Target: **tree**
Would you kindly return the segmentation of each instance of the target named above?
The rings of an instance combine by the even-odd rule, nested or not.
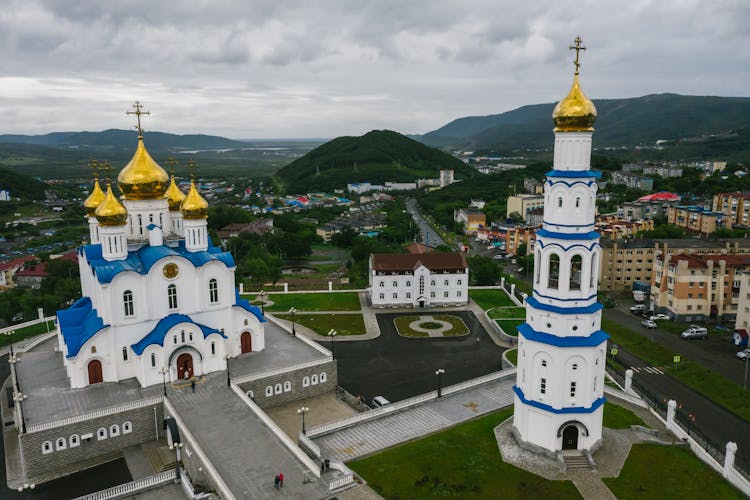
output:
[[[501,270],[499,265],[491,258],[484,256],[475,256],[469,258],[469,281],[471,285],[478,286],[486,286],[495,285],[500,278]]]

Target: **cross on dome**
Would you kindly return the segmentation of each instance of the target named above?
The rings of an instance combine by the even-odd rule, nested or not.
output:
[[[579,61],[580,50],[586,51],[586,47],[582,46],[582,41],[580,37],[581,36],[577,36],[574,41],[574,45],[569,46],[569,50],[576,50],[576,56],[574,62],[575,68],[575,75],[579,75],[579,69],[581,65]]]
[[[142,137],[143,133],[143,129],[141,125],[141,115],[150,115],[150,111],[142,111],[143,104],[136,100],[132,107],[136,110],[134,111],[126,111],[126,115],[135,115],[137,119],[136,129],[139,133],[139,137]]]

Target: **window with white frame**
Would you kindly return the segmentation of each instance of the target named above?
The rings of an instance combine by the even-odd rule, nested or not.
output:
[[[384,293],[380,293],[379,296],[380,299],[384,299],[385,294]]]
[[[42,453],[44,454],[48,454],[53,452],[52,442],[50,441],[44,441],[42,445]]]
[[[448,298],[449,297],[449,293],[450,292],[446,291],[444,293],[444,298]]]
[[[302,382],[303,387],[308,387],[310,384],[310,379],[308,376],[304,376]]]
[[[274,385],[274,394],[277,395],[282,393],[283,389],[281,382]]]
[[[65,438],[58,438],[56,441],[56,451],[66,450],[67,446],[67,442]]]
[[[156,366],[156,357],[155,353],[151,353],[150,360],[151,358],[151,364],[152,368],[155,368]]]
[[[122,426],[122,432],[123,434],[127,434],[132,432],[132,423],[129,421],[125,421]]]
[[[123,299],[124,313],[125,317],[130,317],[134,315],[134,311],[133,294],[131,290],[127,290],[123,292]]]
[[[410,287],[411,286],[411,282],[409,281],[407,281],[406,284],[407,287]]]
[[[218,295],[218,282],[215,278],[209,279],[209,299],[212,304],[218,303],[219,300]]]
[[[393,281],[392,284],[393,287],[396,287],[398,285],[397,282],[398,281]]]
[[[431,298],[436,298],[436,292],[431,292]]]
[[[97,440],[103,440],[107,439],[107,432],[106,428],[102,427],[97,430]]]
[[[122,355],[123,361],[128,361],[128,356],[127,347],[123,347],[122,350]]]
[[[398,294],[397,293],[393,293],[393,295],[392,293],[393,299],[397,299],[398,298]]]
[[[177,309],[178,305],[177,294],[177,288],[175,284],[170,284],[167,289],[168,301],[168,305],[169,309]]]
[[[109,429],[110,435],[110,437],[114,437],[119,436],[120,432],[119,426],[116,424],[114,424],[110,426],[110,431]]]
[[[286,392],[290,392],[292,387],[291,382],[289,381],[285,381],[283,387],[283,391]]]
[[[325,383],[327,380],[327,376],[326,372],[321,372],[319,376],[320,383]]]
[[[447,286],[449,285],[449,281],[447,280],[448,279],[444,280],[444,285]]]
[[[78,434],[74,434],[70,436],[69,441],[69,447],[71,448],[78,447],[80,444],[80,438]]]
[[[265,396],[268,397],[273,396],[273,387],[269,385],[265,389]]]
[[[380,281],[379,283],[379,287],[381,287],[381,288],[385,286],[385,282],[384,281]]]
[[[411,293],[407,292],[406,294],[406,298],[409,299],[411,298]]]
[[[311,385],[317,385],[318,383],[318,378],[317,374],[313,374],[311,377]]]

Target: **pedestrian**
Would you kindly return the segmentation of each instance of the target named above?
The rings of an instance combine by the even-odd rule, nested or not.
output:
[[[191,388],[193,393],[195,393],[196,384],[194,376],[191,380]]]
[[[284,478],[283,472],[280,472],[278,476],[279,480],[279,488],[283,488],[283,484]]]
[[[321,461],[321,473],[325,472],[325,462],[323,461]]]
[[[275,478],[274,483],[275,489],[279,490],[279,486],[280,480],[279,475],[276,475]]]
[[[330,468],[330,460],[326,458],[324,462],[325,462],[325,468],[327,472]]]

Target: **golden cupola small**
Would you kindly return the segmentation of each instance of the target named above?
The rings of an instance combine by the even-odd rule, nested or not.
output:
[[[95,210],[95,215],[100,226],[108,227],[125,225],[127,221],[127,210],[118,199],[117,199],[112,191],[111,184],[108,183],[106,194],[104,199]]]
[[[573,84],[567,96],[560,101],[554,109],[552,116],[556,132],[574,132],[593,131],[593,125],[597,116],[597,111],[595,106],[591,100],[584,94],[580,86],[579,77],[579,54],[580,50],[586,50],[581,45],[580,37],[577,37],[571,49],[576,49],[575,70]]]
[[[93,217],[97,208],[104,200],[106,196],[99,183],[98,177],[95,177],[94,182],[93,188],[91,192],[84,202],[83,205],[86,211],[87,216]]]
[[[169,187],[166,192],[166,196],[168,200],[169,211],[179,211],[181,207],[182,202],[187,196],[180,190],[175,181],[174,175],[171,175],[171,181]]]
[[[188,193],[185,197],[181,204],[180,209],[184,219],[191,220],[206,219],[208,216],[208,203],[199,193],[196,187],[194,180],[191,180],[191,185]]]

